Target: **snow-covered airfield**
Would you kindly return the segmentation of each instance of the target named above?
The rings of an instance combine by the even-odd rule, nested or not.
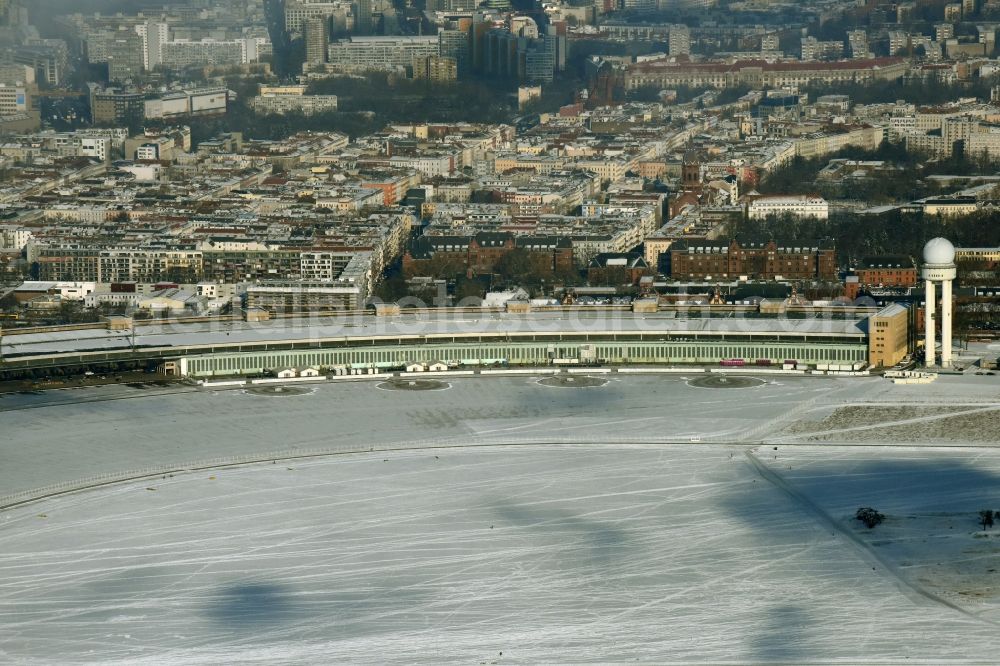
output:
[[[985,376],[943,377],[931,385],[895,386],[882,379],[777,377],[750,388],[699,388],[680,376],[608,376],[604,386],[544,386],[532,377],[459,379],[442,391],[381,390],[374,382],[320,384],[299,395],[259,396],[240,391],[110,387],[0,397],[0,496],[120,471],[175,467],[176,471],[45,499],[0,511],[0,663],[501,663],[578,662],[995,663],[1000,649],[1000,537],[976,524],[979,509],[1000,509],[1000,380]],[[270,453],[275,461],[183,471],[194,462]],[[888,517],[871,532],[851,518],[858,506],[874,506]],[[278,453],[363,450],[375,451],[278,460]]]

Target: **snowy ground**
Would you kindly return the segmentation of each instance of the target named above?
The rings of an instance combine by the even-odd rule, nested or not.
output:
[[[884,380],[859,384],[856,391],[847,396],[840,394],[837,399],[816,401],[799,409],[795,420],[784,424],[783,431],[772,431],[764,437],[770,442],[814,442],[879,444],[896,442],[944,445],[987,444],[1000,443],[1000,377],[967,375],[963,376],[942,376],[931,385],[896,385]]]
[[[379,391],[376,382],[320,383],[313,394],[298,396],[253,396],[240,390],[138,389],[125,386],[53,391],[38,395],[6,395],[0,398],[0,417],[6,437],[0,438],[0,495],[118,470],[132,470],[162,463],[181,464],[224,456],[279,451],[291,448],[320,449],[414,442],[461,445],[512,442],[622,442],[702,439],[728,441],[771,428],[776,419],[783,422],[799,410],[822,401],[849,398],[860,386],[883,383],[877,379],[780,377],[763,386],[747,389],[706,389],[689,386],[683,376],[610,376],[606,386],[575,389],[540,385],[534,376],[451,379],[448,391]]]
[[[0,656],[5,662],[254,663],[323,662],[521,663],[599,661],[877,662],[986,660],[995,657],[997,627],[911,592],[842,534],[817,521],[813,513],[759,476],[743,454],[721,446],[550,446],[363,454],[290,465],[262,465],[200,473],[69,496],[3,513],[0,534]]]
[[[578,389],[539,385],[534,377],[452,379],[443,391],[380,391],[373,382],[318,385],[302,396],[254,396],[243,392],[112,387],[0,397],[0,495],[124,469],[278,450],[408,444],[465,447],[384,451],[191,472],[64,495],[0,512],[0,663],[533,663],[544,662],[929,663],[995,663],[1000,634],[997,537],[979,535],[974,519],[979,509],[1000,507],[1000,451],[987,436],[977,445],[871,446],[849,439],[852,427],[875,434],[881,413],[855,413],[850,406],[864,402],[900,411],[905,426],[969,410],[989,416],[1000,402],[997,377],[946,377],[929,386],[897,386],[877,378],[780,378],[749,389],[701,389],[676,376],[611,377],[606,385]],[[851,520],[857,506],[874,506],[888,518],[871,532]],[[816,430],[829,434],[820,445],[804,445]],[[869,435],[883,444],[900,431]]]
[[[781,478],[778,484],[831,521],[836,521],[868,547],[900,580],[915,591],[937,597],[940,602],[954,604],[973,615],[1000,627],[1000,529],[983,530],[977,515],[983,509],[1000,509],[1000,448],[830,447],[766,446],[756,450],[756,457]],[[871,506],[887,517],[883,523],[869,530],[852,517],[860,506]]]

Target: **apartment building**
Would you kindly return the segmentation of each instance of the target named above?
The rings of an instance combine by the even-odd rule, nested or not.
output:
[[[336,111],[338,107],[338,98],[334,95],[306,95],[307,85],[289,85],[271,86],[261,85],[259,91],[259,95],[250,100],[250,106],[258,114],[282,114],[292,112],[298,112],[308,115],[330,111]]]
[[[22,251],[33,237],[32,231],[28,228],[11,225],[0,225],[0,252]]]
[[[443,83],[457,80],[458,74],[458,64],[456,58],[441,56],[435,56],[431,55],[414,63],[413,76],[416,79],[425,79],[434,82]]]
[[[411,68],[417,63],[431,56],[439,56],[439,40],[437,36],[352,36],[352,37],[335,41],[330,44],[328,50],[328,62],[331,67],[346,70],[390,70]]]
[[[341,21],[346,22],[346,17],[351,11],[351,2],[339,2],[299,0],[289,0],[285,3],[284,12],[285,29],[292,34],[302,34],[307,20],[316,18],[321,19],[329,19],[341,14]]]
[[[843,55],[843,43],[835,40],[829,41],[822,41],[818,40],[814,37],[806,37],[801,39],[801,59],[804,61],[829,60],[840,59]]]
[[[669,56],[688,55],[691,53],[691,35],[690,28],[685,25],[671,25],[668,32],[668,52]]]
[[[203,39],[198,41],[182,40],[167,41],[162,47],[162,65],[168,69],[181,70],[189,67],[238,65],[249,61],[245,59],[247,46],[243,40],[225,40]]]
[[[846,82],[867,83],[883,80],[897,80],[907,73],[907,64],[902,58],[875,58],[877,59],[827,62],[772,62],[753,60],[742,60],[731,63],[693,63],[659,60],[637,63],[628,67],[625,76],[625,87],[631,89],[652,86],[671,88],[682,86],[724,88],[745,85],[768,87],[804,86],[813,83],[830,83]]]
[[[145,109],[144,102],[144,97],[140,92],[114,89],[103,90],[95,86],[91,90],[91,112],[94,123],[103,124],[131,125],[140,123],[144,116]]]
[[[848,47],[851,59],[869,59],[871,55],[868,43],[868,35],[866,30],[861,29],[857,30],[848,31]]]
[[[903,287],[911,287],[918,284],[918,271],[913,258],[905,255],[883,255],[885,256],[865,257],[853,271],[858,278],[858,284],[865,285]]]
[[[9,85],[4,83],[0,83],[0,116],[10,116],[27,113],[30,109],[31,102],[29,92],[27,87],[23,85]]]
[[[328,32],[329,20],[327,17],[310,17],[304,21],[304,37],[306,53],[306,62],[313,63],[322,63],[326,61],[329,38],[329,30]]]
[[[838,274],[835,248],[829,242],[815,243],[790,242],[742,243],[735,241],[696,241],[678,240],[670,246],[670,272],[673,279],[710,279],[746,277],[750,279],[816,279],[835,280]]]

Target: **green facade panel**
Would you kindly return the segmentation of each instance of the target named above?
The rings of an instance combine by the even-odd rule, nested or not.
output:
[[[398,369],[411,362],[431,363],[440,361],[475,366],[500,364],[536,366],[550,364],[553,359],[572,359],[580,357],[580,350],[586,343],[579,344],[536,342],[513,343],[504,341],[496,344],[478,343],[419,344],[396,346],[196,355],[183,357],[187,375],[197,377],[259,374],[288,367],[316,367],[322,369],[338,366],[358,368]],[[598,363],[617,364],[715,364],[724,359],[742,359],[751,366],[759,360],[777,364],[789,359],[810,365],[821,363],[846,364],[867,361],[867,346],[862,343],[823,344],[767,342],[755,343],[717,341],[678,342],[666,341],[649,342],[629,341],[625,342],[603,342],[592,345]]]

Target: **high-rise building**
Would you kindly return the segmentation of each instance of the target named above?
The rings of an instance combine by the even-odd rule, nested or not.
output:
[[[328,42],[328,19],[320,17],[306,19],[304,26],[306,57],[306,62],[313,63],[321,63],[326,61]]]
[[[896,22],[901,24],[913,21],[916,17],[917,3],[913,1],[908,1],[906,2],[901,2],[896,5]]]
[[[143,39],[136,31],[129,29],[117,31],[115,36],[108,45],[107,63],[109,81],[120,82],[139,77],[144,69],[143,46]]]
[[[843,43],[836,40],[822,41],[810,36],[801,39],[801,59],[805,61],[839,59],[843,53]]]
[[[426,4],[429,11],[455,12],[459,12],[463,11],[468,12],[474,11],[479,4],[479,0],[427,0]]]
[[[472,65],[470,54],[470,36],[468,31],[456,29],[445,29],[438,32],[439,50],[441,56],[451,58],[455,60],[459,72],[466,72],[470,70]]]
[[[668,10],[710,8],[718,4],[718,0],[658,0],[657,5],[660,10]]]
[[[888,33],[889,39],[889,51],[891,57],[908,51],[910,46],[910,35],[904,31],[891,31]]]
[[[623,10],[634,12],[652,12],[658,9],[658,4],[656,0],[622,0],[621,6]]]
[[[551,82],[554,78],[556,50],[554,37],[546,36],[535,40],[530,40],[527,44],[523,44],[523,40],[519,40],[518,49],[519,62],[518,79],[529,82],[540,82],[544,83]]]
[[[285,27],[290,34],[301,34],[304,28],[305,21],[309,18],[330,18],[338,15],[345,17],[345,5],[350,6],[345,2],[333,1],[287,0],[284,13]]]
[[[0,0],[0,26],[9,26],[28,25],[29,18],[27,8],[23,6],[19,0]]]
[[[860,30],[847,31],[848,43],[851,57],[855,59],[864,59],[869,57],[868,40],[868,36],[866,31],[862,29]]]
[[[452,57],[436,56],[428,56],[428,57],[414,63],[414,78],[429,80],[433,82],[447,82],[456,80],[458,71],[456,60]]]
[[[488,31],[485,36],[481,71],[497,77],[516,79],[522,81],[543,83],[552,81],[556,70],[560,39],[558,34],[546,34],[537,38],[519,36],[504,28],[495,28]]]
[[[691,39],[689,26],[684,25],[671,25],[668,34],[668,45],[669,55],[673,56],[680,55],[689,55],[691,51]]]
[[[356,0],[355,20],[354,33],[361,35],[369,35],[373,32],[372,9],[372,0]]]
[[[135,26],[136,33],[142,38],[143,67],[150,71],[162,63],[162,51],[163,45],[168,39],[168,23],[149,21]]]
[[[566,69],[566,63],[568,51],[568,24],[564,21],[550,21],[545,30],[546,38],[552,40],[555,50],[555,71],[563,71]]]
[[[766,52],[774,52],[780,50],[780,40],[779,35],[772,33],[761,36],[761,51]]]
[[[473,70],[479,72],[487,70],[486,63],[486,53],[488,46],[488,35],[492,28],[492,23],[487,13],[478,11],[473,14],[470,35],[470,41],[472,65]]]

